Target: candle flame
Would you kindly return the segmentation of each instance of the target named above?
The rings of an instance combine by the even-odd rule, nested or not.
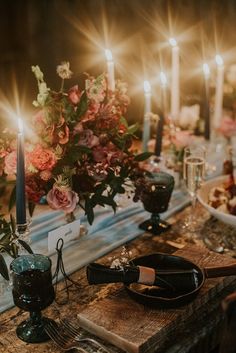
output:
[[[210,75],[210,69],[208,64],[206,63],[204,63],[203,66],[203,70],[205,77],[209,77]]]
[[[219,66],[223,66],[224,63],[222,58],[218,53],[215,57],[216,64]]]
[[[105,54],[107,61],[112,61],[113,59],[112,53],[110,49],[105,49]]]
[[[23,131],[23,123],[22,119],[18,117],[18,128],[20,133],[24,132]]]
[[[166,86],[167,84],[167,79],[166,75],[162,70],[160,73],[160,78],[161,84],[162,86]]]
[[[175,38],[171,38],[170,37],[169,42],[172,47],[176,47],[177,46],[177,42]]]
[[[151,86],[149,82],[150,81],[145,80],[143,85],[144,89],[144,92],[147,93],[151,93]]]

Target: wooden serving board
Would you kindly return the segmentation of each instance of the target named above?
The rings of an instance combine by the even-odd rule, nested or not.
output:
[[[218,307],[220,313],[220,304],[221,300],[227,293],[227,288],[231,290],[236,287],[236,276],[207,279],[204,284],[197,297],[190,303],[178,309],[154,309],[146,307],[136,302],[130,298],[122,285],[108,285],[103,287],[105,295],[89,304],[78,316],[79,322],[82,327],[90,332],[129,353],[144,353],[163,352],[164,347],[168,346],[170,339],[174,340],[186,327],[187,325],[196,321],[203,315],[207,316]],[[202,247],[188,246],[178,251],[174,254],[187,258],[202,267],[211,266],[221,266],[235,263],[235,260],[224,255],[220,255],[209,251]],[[115,288],[113,293],[107,294],[110,290],[105,291],[107,286],[112,286]]]

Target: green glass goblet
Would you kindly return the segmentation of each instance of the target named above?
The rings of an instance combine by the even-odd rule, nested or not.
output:
[[[170,224],[160,218],[160,213],[165,212],[168,208],[169,203],[174,186],[174,178],[170,174],[163,172],[157,172],[145,177],[144,181],[143,179],[142,189],[139,197],[143,204],[145,210],[151,213],[151,218],[145,221],[139,225],[140,228],[148,232],[150,232],[156,235],[160,234],[170,228]]]
[[[53,302],[55,295],[52,282],[51,265],[51,260],[46,256],[38,254],[29,254],[27,255],[22,255],[12,261],[10,268],[13,286],[12,291],[14,303],[19,308],[30,312],[30,318],[19,324],[16,330],[17,336],[22,340],[28,343],[37,343],[47,341],[49,338],[45,330],[45,326],[50,322],[54,321],[41,315],[41,311],[47,307]]]

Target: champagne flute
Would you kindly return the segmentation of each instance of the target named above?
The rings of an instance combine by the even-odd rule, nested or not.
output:
[[[191,202],[192,206],[189,216],[185,221],[184,228],[191,232],[195,232],[199,230],[199,224],[195,216],[195,210],[197,199],[197,192],[199,188],[200,188],[205,176],[206,154],[205,147],[201,146],[192,146],[184,148],[184,152],[183,175],[187,189],[191,198]]]

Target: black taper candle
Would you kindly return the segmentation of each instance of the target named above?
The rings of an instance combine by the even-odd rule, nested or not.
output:
[[[19,131],[17,141],[17,164],[16,185],[16,221],[17,225],[25,225],[26,223],[26,207],[25,186],[25,167],[24,146],[24,138],[22,126],[22,123],[19,119]]]
[[[160,157],[162,148],[162,142],[163,132],[164,120],[164,116],[163,112],[159,109],[157,109],[157,111],[159,118],[157,125],[156,139],[155,148],[155,155],[159,157]]]

